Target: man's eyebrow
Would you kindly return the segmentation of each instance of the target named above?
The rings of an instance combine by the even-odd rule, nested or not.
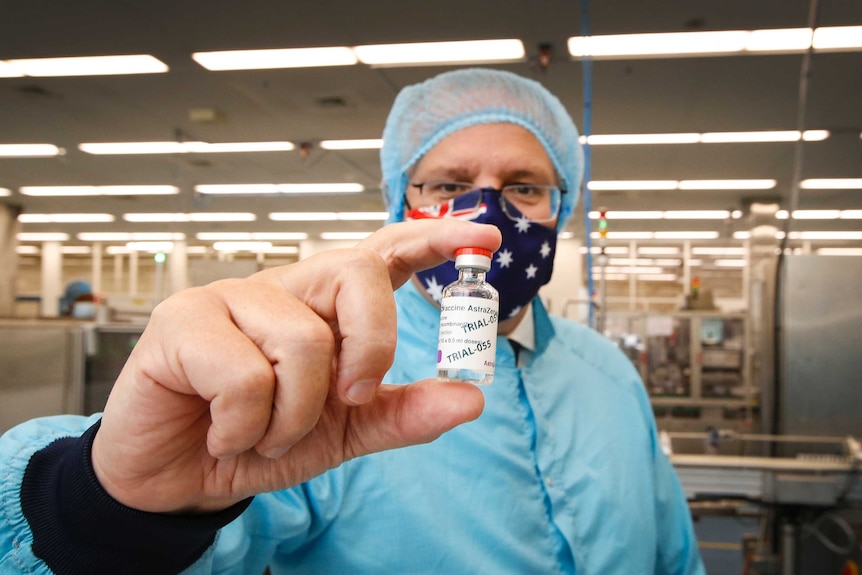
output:
[[[465,181],[470,182],[474,177],[475,171],[465,167],[457,166],[444,167],[440,167],[432,168],[424,172],[428,175],[424,179],[459,181]]]

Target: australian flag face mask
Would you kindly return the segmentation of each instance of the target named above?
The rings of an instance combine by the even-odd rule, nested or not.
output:
[[[500,293],[500,318],[513,317],[538,294],[539,288],[547,283],[551,277],[557,237],[556,229],[530,220],[509,203],[504,212],[501,192],[492,188],[482,188],[459,196],[443,204],[411,209],[407,212],[406,220],[449,217],[498,226],[502,234],[502,245],[495,255],[486,278]],[[443,288],[457,279],[458,272],[450,261],[416,274],[430,297],[439,304],[441,300]]]

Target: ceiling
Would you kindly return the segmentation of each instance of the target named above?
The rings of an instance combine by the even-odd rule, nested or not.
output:
[[[323,139],[380,138],[387,111],[399,89],[448,68],[441,66],[374,68],[364,65],[320,68],[211,72],[190,59],[198,51],[328,46],[519,37],[528,51],[527,62],[494,66],[535,78],[560,97],[580,126],[584,117],[583,65],[567,56],[566,38],[582,35],[581,3],[559,0],[417,2],[408,0],[225,1],[32,0],[17,2],[0,0],[0,59],[147,53],[169,65],[168,74],[50,78],[0,78],[0,143],[51,143],[65,149],[65,155],[51,158],[0,158],[0,186],[13,192],[1,202],[18,205],[28,213],[91,212],[115,214],[114,224],[23,224],[24,232],[65,231],[78,244],[77,233],[108,231],[182,231],[194,245],[196,233],[213,231],[306,232],[374,230],[380,222],[275,222],[267,214],[280,211],[382,211],[377,150],[327,151],[316,145]],[[748,55],[744,56],[595,61],[592,65],[592,134],[797,130],[802,55]],[[745,210],[754,201],[777,201],[788,207],[794,171],[794,143],[592,146],[592,180],[776,179],[774,190],[592,192],[592,206],[616,210]],[[813,55],[804,114],[804,129],[830,129],[831,138],[802,145],[800,178],[862,178],[862,51]],[[810,4],[808,0],[662,0],[606,0],[591,2],[589,25],[593,34],[807,27]],[[161,141],[177,139],[213,142],[281,141],[312,144],[307,158],[297,151],[258,153],[100,156],[83,153],[76,147],[83,142]],[[197,184],[359,182],[367,188],[364,193],[320,196],[241,197],[201,196],[192,190]],[[21,186],[167,184],[180,187],[178,196],[46,198],[22,196]],[[258,214],[255,223],[128,223],[121,216],[131,212],[201,212],[250,211]],[[724,238],[749,226],[745,217],[726,221],[610,221],[610,230],[719,230]],[[800,191],[799,209],[862,209],[862,189]],[[817,26],[862,25],[862,2],[820,0]],[[799,220],[791,229],[862,231],[862,220]],[[554,47],[549,68],[543,69],[535,62],[540,43]],[[215,121],[192,121],[191,110],[217,110]],[[569,227],[583,235],[582,214]],[[862,247],[862,240],[840,243]]]

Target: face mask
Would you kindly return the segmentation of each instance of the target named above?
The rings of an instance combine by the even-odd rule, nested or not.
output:
[[[502,234],[502,245],[494,256],[491,267],[486,276],[487,281],[500,292],[500,318],[513,317],[538,294],[539,288],[551,279],[557,236],[555,229],[529,220],[509,204],[507,208],[509,215],[503,210],[501,193],[491,188],[484,188],[457,197],[445,203],[421,208],[410,209],[405,216],[407,220],[450,217],[498,226]],[[440,303],[443,288],[457,279],[458,273],[450,261],[436,267],[416,273],[427,293],[435,302]],[[481,194],[481,199],[477,204],[476,194]]]

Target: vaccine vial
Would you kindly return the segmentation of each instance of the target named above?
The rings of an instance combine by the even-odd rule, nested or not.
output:
[[[465,247],[456,250],[455,268],[459,270],[459,279],[445,287],[442,293],[440,327],[437,357],[437,377],[442,380],[467,382],[479,385],[487,385],[493,382],[496,351],[499,303],[499,295],[496,289],[486,282],[486,272],[490,269],[492,252],[486,249]]]

